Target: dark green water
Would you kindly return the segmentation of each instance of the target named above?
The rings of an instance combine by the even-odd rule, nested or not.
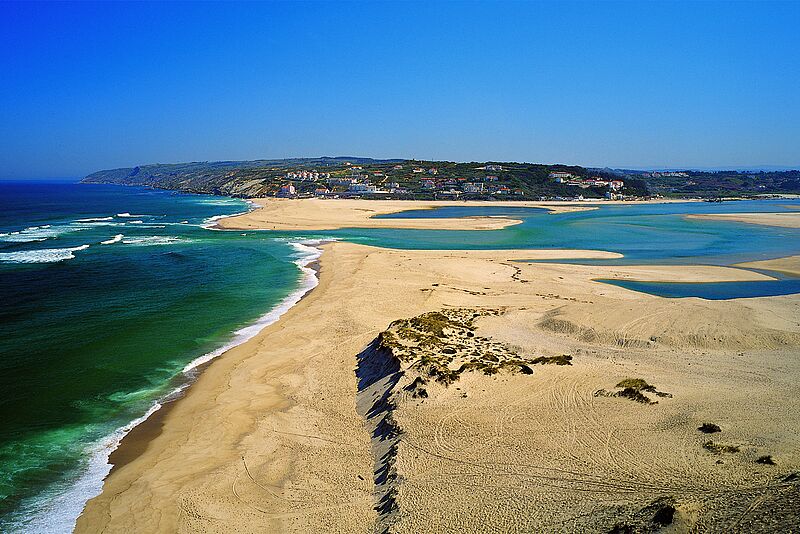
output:
[[[0,531],[69,531],[86,498],[96,494],[109,467],[105,460],[131,422],[157,407],[154,401],[184,385],[191,376],[182,372],[191,362],[253,332],[232,333],[262,318],[300,287],[303,274],[295,263],[315,251],[257,234],[211,231],[201,226],[209,217],[245,211],[249,206],[237,200],[113,186],[0,182],[0,422]]]

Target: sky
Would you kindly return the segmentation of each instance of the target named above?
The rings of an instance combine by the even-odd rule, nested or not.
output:
[[[12,3],[0,1],[0,178],[79,177],[96,170],[153,163],[340,155],[466,161],[518,161],[632,168],[800,166],[800,3],[525,2],[219,3]]]

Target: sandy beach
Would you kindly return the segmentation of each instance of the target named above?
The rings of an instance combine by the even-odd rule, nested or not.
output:
[[[390,250],[336,241],[323,246],[317,287],[273,325],[210,363],[193,385],[157,422],[157,428],[121,445],[135,448],[106,480],[103,493],[88,503],[76,532],[339,532],[562,531],[607,532],[616,527],[669,528],[671,532],[779,529],[797,523],[797,471],[800,467],[800,389],[795,378],[800,370],[800,296],[715,301],[661,298],[598,282],[598,278],[688,282],[766,280],[769,276],[729,266],[592,266],[517,261],[618,257],[608,252],[559,250],[451,251]],[[316,223],[321,206],[278,201],[250,214],[219,222],[222,227],[324,228],[363,225],[371,215],[397,210],[397,204],[354,202]],[[427,350],[402,354],[403,335]],[[698,430],[705,422],[718,426],[720,432],[705,433]]]
[[[792,228],[800,228],[800,213],[794,212],[779,212],[775,213],[751,213],[709,214],[694,214],[686,216],[689,218],[715,220],[741,222],[751,224],[756,224]]]

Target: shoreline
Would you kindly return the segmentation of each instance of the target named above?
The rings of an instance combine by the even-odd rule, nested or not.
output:
[[[202,355],[189,362],[173,380],[175,385],[169,392],[154,400],[145,414],[118,428],[101,440],[90,455],[90,463],[95,468],[81,474],[71,486],[56,498],[78,506],[77,513],[72,520],[72,530],[89,501],[101,494],[107,478],[144,453],[151,442],[161,434],[168,416],[191,387],[214,360],[236,347],[250,340],[262,330],[272,324],[309,294],[318,282],[318,261],[323,251],[305,243],[320,244],[315,240],[300,240],[288,244],[307,255],[294,261],[302,273],[298,288],[253,322],[235,331],[231,340],[218,348]],[[33,520],[34,524],[47,519],[38,517]],[[81,493],[79,497],[70,496],[76,492]],[[302,246],[315,251],[303,250]]]
[[[150,442],[161,434],[165,420],[170,411],[203,372],[214,360],[213,358],[200,364],[190,370],[192,377],[164,398],[158,400],[161,407],[140,423],[132,428],[122,439],[116,449],[113,450],[109,456],[108,461],[112,466],[109,476],[117,470],[141,455],[147,448]],[[320,271],[320,265],[319,258],[322,253],[321,249],[319,256],[304,265],[300,268],[307,268],[313,271],[318,283]],[[316,285],[304,291],[295,305],[307,297]],[[227,351],[248,340],[229,347],[215,358],[224,356]],[[319,242],[318,246],[323,245],[331,241]],[[280,306],[279,302],[268,314]],[[183,376],[188,377],[188,372],[184,371]],[[271,323],[263,325],[265,329]]]

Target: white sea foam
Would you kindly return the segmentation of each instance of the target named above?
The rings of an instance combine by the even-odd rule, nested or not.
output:
[[[227,206],[241,202],[237,199],[230,198],[228,199],[202,199],[195,202],[198,204],[209,206]]]
[[[45,249],[22,251],[0,253],[0,262],[9,263],[53,263],[67,260],[75,258],[74,252],[87,249],[90,245],[86,244],[80,246],[68,248]]]
[[[104,220],[102,221],[93,221],[83,222],[79,224],[79,227],[84,228],[92,228],[102,226],[102,227],[109,226],[121,226],[126,224],[125,222],[115,221],[108,221]]]
[[[108,217],[97,217],[93,218],[77,219],[76,222],[95,222],[108,221],[112,221],[114,217],[110,216]]]
[[[214,228],[216,221],[222,219],[246,214],[260,207],[257,203],[249,200],[244,200],[248,205],[248,209],[244,211],[230,214],[220,215],[210,217],[205,219],[201,225],[204,228],[214,230],[219,230],[218,228]],[[240,202],[238,199],[236,202]]]
[[[171,236],[146,236],[142,237],[136,237],[124,238],[122,241],[123,244],[140,246],[146,246],[167,245],[185,242],[189,242],[192,240]]]
[[[226,218],[231,217],[242,215],[248,213],[253,210],[248,210],[246,211],[229,214],[213,216],[205,219],[201,225],[203,228],[213,230],[221,230],[217,228],[214,228],[216,221]]]
[[[68,224],[63,225],[49,225],[33,226],[17,231],[5,233],[0,233],[0,241],[19,243],[36,242],[43,241],[50,238],[58,237],[65,234],[87,229],[88,227],[84,225]]]
[[[145,222],[141,220],[131,220],[133,221],[128,221],[128,224],[142,224]]]
[[[135,427],[143,422],[163,406],[160,402],[155,402],[144,415],[119,428],[86,450],[88,460],[84,471],[77,481],[65,491],[33,503],[25,511],[25,519],[19,522],[19,532],[33,532],[45,534],[60,534],[72,532],[76,522],[87,501],[100,494],[104,480],[113,466],[108,463],[109,456],[119,445],[122,439]]]
[[[119,242],[123,239],[124,235],[122,234],[117,234],[112,238],[108,240],[100,242],[102,243],[100,244],[107,245],[113,244]]]
[[[131,430],[146,420],[162,407],[163,403],[176,397],[190,385],[188,379],[184,384],[172,390],[169,394],[155,402],[144,415],[119,428],[106,437],[87,449],[88,464],[80,477],[68,490],[38,501],[25,512],[25,522],[20,524],[20,530],[48,534],[64,533],[72,531],[87,502],[101,493],[104,481],[113,467],[108,461],[111,454]],[[231,348],[250,339],[267,326],[274,323],[306,294],[319,283],[314,270],[308,266],[320,257],[322,251],[314,246],[320,244],[319,239],[290,243],[298,255],[294,262],[300,269],[303,275],[299,288],[285,298],[274,308],[251,325],[236,331],[232,340],[222,347],[194,360],[184,367],[183,372],[188,378],[192,378],[193,372],[197,367],[215,358]]]

